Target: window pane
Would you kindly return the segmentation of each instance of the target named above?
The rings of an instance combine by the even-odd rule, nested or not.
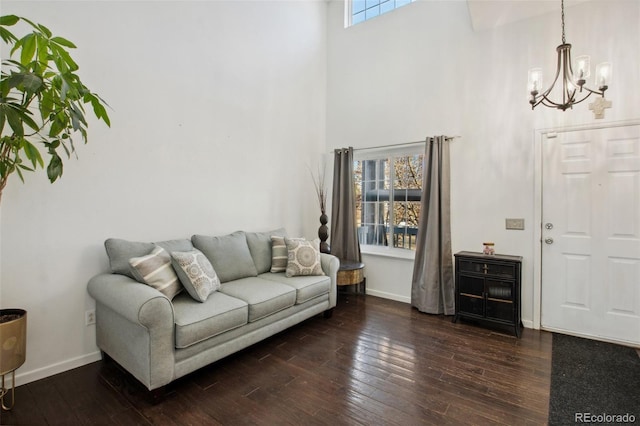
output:
[[[377,6],[380,4],[380,0],[366,0],[366,8],[370,8],[376,6]]]
[[[380,14],[379,10],[379,6],[374,6],[374,7],[366,9],[365,14],[366,14],[366,18],[367,20],[379,15]]]
[[[365,4],[366,4],[365,0],[353,0],[352,3],[352,15],[356,16],[355,15],[365,10]]]
[[[387,0],[385,1],[380,3],[380,14],[382,14],[392,10],[395,8],[394,1],[392,0]]]
[[[365,12],[361,12],[352,16],[352,24],[355,24],[366,21],[365,20]]]

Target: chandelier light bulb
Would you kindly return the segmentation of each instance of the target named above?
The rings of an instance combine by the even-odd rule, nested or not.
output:
[[[542,68],[534,68],[529,70],[528,85],[528,92],[534,92],[532,91],[538,92],[543,89],[542,74]]]
[[[600,90],[606,90],[611,81],[611,63],[605,62],[606,63],[601,63],[597,65],[596,70],[596,84]]]
[[[575,67],[575,74],[578,80],[586,80],[590,75],[590,57],[587,55],[583,55],[576,58],[575,64],[574,69]]]

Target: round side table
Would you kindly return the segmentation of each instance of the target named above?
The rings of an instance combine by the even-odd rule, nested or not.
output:
[[[346,286],[357,285],[356,289],[358,293],[366,294],[366,279],[364,276],[364,263],[340,259],[340,267],[337,274],[337,286]]]

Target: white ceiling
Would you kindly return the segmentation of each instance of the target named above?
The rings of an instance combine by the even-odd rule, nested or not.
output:
[[[559,13],[561,0],[467,0],[470,15],[473,28],[477,31],[489,29],[556,11]],[[589,0],[565,0],[565,9],[575,5]]]

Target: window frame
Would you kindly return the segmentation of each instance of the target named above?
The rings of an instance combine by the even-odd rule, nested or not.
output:
[[[360,24],[379,16],[386,14],[416,1],[417,0],[380,0],[384,3],[389,2],[393,2],[393,7],[384,11],[379,11],[376,15],[366,18],[366,10],[372,9],[366,7],[361,11],[365,13],[365,18],[361,21],[353,23],[353,4],[355,0],[345,0],[345,5],[344,12],[345,10],[344,22],[345,28],[351,27],[355,25]],[[397,2],[402,2],[402,4],[398,5]],[[379,2],[376,6],[380,7]],[[367,0],[360,0],[365,1]]]
[[[354,151],[354,187],[361,183],[356,181],[355,176],[356,167],[358,162],[373,160],[383,160],[388,159],[390,167],[389,174],[389,191],[388,200],[389,204],[388,208],[391,212],[389,219],[390,224],[394,224],[393,202],[395,202],[393,193],[395,177],[394,162],[394,158],[418,155],[422,155],[422,171],[424,174],[425,148],[425,142],[408,146],[388,147],[377,149],[366,149]],[[362,253],[409,259],[413,259],[415,255],[415,249],[410,249],[402,247],[394,247],[393,241],[387,245],[375,244],[368,244],[364,243],[359,234],[358,238],[360,243]],[[361,202],[360,213],[364,208],[365,194],[361,194]],[[421,188],[421,197],[424,188]],[[357,218],[359,224],[361,219]]]

